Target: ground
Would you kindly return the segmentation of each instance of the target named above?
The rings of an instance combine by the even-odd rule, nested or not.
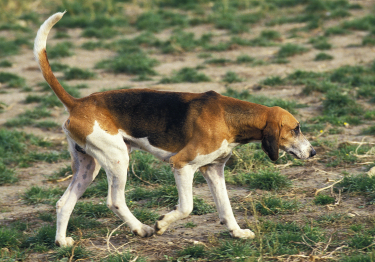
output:
[[[318,152],[314,158],[301,162],[285,155],[276,164],[265,159],[265,155],[252,158],[254,165],[241,164],[253,150],[263,153],[257,146],[237,148],[231,161],[235,163],[226,171],[229,194],[237,221],[242,228],[250,228],[257,233],[256,239],[248,242],[233,242],[225,228],[220,224],[217,212],[190,216],[171,225],[163,235],[144,238],[134,236],[124,224],[109,237],[110,232],[122,224],[113,214],[85,216],[100,223],[96,228],[79,226],[68,233],[90,254],[82,257],[84,261],[105,261],[110,253],[131,251],[133,261],[146,257],[146,261],[226,260],[261,261],[326,261],[361,256],[374,259],[374,202],[369,195],[375,186],[369,185],[369,191],[345,191],[344,187],[328,188],[320,193],[334,199],[333,203],[320,205],[314,202],[317,190],[329,186],[347,176],[366,175],[374,163],[374,130],[368,134],[364,131],[374,126],[374,117],[364,118],[366,112],[374,112],[375,106],[369,99],[374,97],[374,89],[369,88],[369,96],[355,95],[362,87],[339,82],[341,93],[361,106],[362,113],[350,115],[352,121],[316,120],[325,113],[326,92],[315,89],[311,92],[306,92],[307,83],[287,79],[296,70],[329,74],[345,66],[369,68],[375,59],[374,45],[362,43],[371,30],[356,30],[349,27],[350,33],[327,36],[330,48],[323,51],[314,47],[310,40],[324,35],[328,28],[343,26],[344,22],[367,17],[374,10],[373,1],[342,1],[352,5],[357,4],[363,8],[349,8],[350,16],[319,20],[319,25],[311,29],[305,29],[309,22],[292,22],[273,25],[267,24],[274,18],[306,13],[306,6],[317,1],[306,1],[307,4],[273,9],[267,3],[273,1],[261,1],[263,5],[249,5],[249,12],[263,12],[263,18],[249,26],[248,32],[232,33],[230,28],[220,28],[215,21],[184,27],[182,31],[194,33],[196,40],[208,32],[212,33],[211,45],[230,42],[234,35],[248,40],[259,36],[263,30],[273,30],[280,34],[273,44],[262,46],[237,44],[234,40],[225,50],[219,51],[198,45],[190,49],[186,48],[177,41],[170,52],[163,52],[161,46],[142,43],[138,44],[149,58],[156,59],[159,63],[153,67],[155,74],[149,74],[146,81],[134,81],[141,73],[116,72],[96,66],[101,60],[112,59],[121,53],[112,48],[83,49],[81,45],[96,39],[82,36],[84,28],[53,28],[47,43],[47,51],[58,43],[71,42],[74,55],[50,59],[51,63],[56,63],[88,70],[96,74],[93,78],[68,80],[65,71],[55,71],[56,77],[72,88],[84,83],[88,87],[79,89],[81,97],[106,89],[125,88],[147,88],[158,90],[193,92],[215,91],[224,94],[232,89],[237,95],[244,90],[253,97],[266,97],[268,102],[278,99],[303,105],[292,108],[294,115],[307,128],[302,130]],[[69,183],[69,179],[58,180],[72,173],[54,174],[70,165],[70,159],[66,157],[67,143],[60,126],[69,116],[60,105],[47,105],[25,102],[32,95],[46,97],[51,94],[40,83],[44,81],[29,45],[24,43],[16,55],[2,55],[1,60],[11,61],[11,67],[0,68],[0,72],[9,72],[25,79],[25,83],[14,87],[8,82],[0,80],[0,130],[18,131],[34,135],[50,145],[30,144],[26,138],[24,155],[34,151],[47,154],[52,151],[59,156],[53,160],[40,159],[28,161],[24,168],[18,161],[4,160],[4,164],[19,180],[0,184],[0,229],[11,228],[17,222],[25,224],[20,237],[26,243],[43,226],[53,227],[55,217],[54,204]],[[58,249],[42,243],[28,245],[6,244],[0,240],[1,253],[0,261],[10,261],[12,254],[25,261],[41,261],[64,260],[63,256],[57,256]],[[285,245],[293,251],[279,251],[266,224],[270,221],[275,225],[298,224],[303,231],[298,233],[307,237],[306,227],[316,228],[323,235],[315,241],[295,242],[289,240]],[[122,14],[129,20],[130,26],[116,27],[120,33],[116,37],[101,40],[106,44],[124,38],[133,39],[143,33],[135,24],[137,17],[151,8],[146,1],[140,2],[124,3]],[[269,190],[254,188],[241,177],[265,169],[279,173],[292,183],[289,187]],[[32,111],[45,106],[51,115],[39,119],[55,122],[51,127],[39,127],[35,124],[11,125],[9,121],[17,118],[28,110]],[[143,169],[137,166],[143,155],[134,160],[136,171],[129,169],[129,192],[140,186],[151,192],[164,183],[143,177]],[[166,83],[163,79],[186,67],[194,68],[209,77],[209,81],[182,81],[178,83]],[[273,197],[298,204],[291,211],[284,207],[273,209],[268,206],[269,215],[252,209],[268,197]],[[39,15],[38,22],[29,26],[31,31],[25,33],[30,43],[36,34],[37,28],[55,9],[43,5],[45,0],[32,10]],[[289,43],[309,48],[301,53],[286,57],[286,63],[275,63],[280,47]],[[33,186],[59,189],[61,193],[49,197],[43,194],[33,202],[25,195]],[[149,199],[131,200],[133,208],[147,206],[152,212],[160,215],[169,211],[171,206],[149,204]],[[206,183],[195,183],[194,194],[210,205],[214,204]],[[224,243],[252,246],[253,250],[239,255],[230,251],[217,251]],[[184,256],[177,252],[193,244],[205,245],[205,256]],[[159,41],[167,41],[174,33],[175,25],[153,33]],[[15,39],[21,33],[16,30],[0,30],[0,39]],[[79,201],[105,205],[105,194],[85,198]],[[261,63],[236,63],[236,57],[246,55]],[[316,55],[322,52],[331,55],[333,60],[314,61]],[[370,239],[369,243],[356,247],[353,243],[357,236]],[[228,71],[234,72],[240,80],[227,82],[224,77]],[[199,16],[192,11],[167,7],[172,11],[191,16]],[[59,39],[55,37],[58,32],[65,32],[70,38]],[[265,81],[277,76],[281,82],[274,84]],[[222,63],[208,62],[208,59],[228,59]],[[215,4],[203,2],[202,6],[208,10]],[[68,8],[66,17],[77,15]],[[50,220],[42,218],[41,214],[49,214]],[[143,179],[131,182],[138,174]],[[339,149],[351,147],[343,154]],[[83,218],[79,211],[72,214]],[[22,18],[12,21],[22,24]],[[77,259],[69,252],[68,258]],[[159,168],[161,164],[157,163],[154,168]],[[362,120],[357,123],[353,118]],[[225,0],[222,5],[229,5]]]

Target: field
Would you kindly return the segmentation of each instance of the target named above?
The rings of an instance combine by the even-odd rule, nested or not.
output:
[[[326,0],[183,0],[104,0],[39,0],[0,0],[0,128],[0,261],[341,261],[350,262],[375,261],[375,5],[374,1]],[[45,82],[32,54],[33,40],[41,23],[53,13],[66,10],[66,15],[52,30],[47,45],[47,51],[53,71],[66,90],[76,98],[106,90],[128,88],[148,88],[156,90],[195,92],[215,91],[224,95],[269,106],[279,106],[294,114],[301,123],[302,131],[318,153],[314,158],[302,161],[281,151],[279,161],[271,162],[257,143],[236,147],[225,171],[227,186],[235,216],[241,228],[249,228],[257,234],[254,240],[238,240],[231,238],[225,227],[220,225],[218,215],[204,178],[197,171],[194,181],[194,211],[189,217],[171,225],[163,235],[144,238],[137,237],[106,207],[107,181],[103,170],[77,203],[68,226],[68,235],[76,240],[74,247],[58,248],[54,243],[56,220],[55,205],[69,183],[72,173],[66,139],[61,126],[68,116],[62,105]],[[171,168],[147,153],[137,151],[131,155],[126,192],[127,204],[138,219],[149,225],[177,205],[177,193]]]

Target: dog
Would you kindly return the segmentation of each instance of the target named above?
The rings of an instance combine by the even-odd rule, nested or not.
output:
[[[254,238],[254,233],[248,229],[241,229],[235,220],[227,193],[224,176],[224,166],[235,146],[255,141],[261,141],[262,148],[272,161],[278,160],[280,148],[300,159],[305,159],[315,156],[316,152],[301,132],[299,123],[290,113],[279,107],[268,107],[223,96],[213,91],[198,93],[165,92],[146,89],[115,90],[92,94],[84,98],[76,99],[66,92],[52,72],[46,53],[46,42],[50,29],[63,17],[64,13],[55,13],[42,24],[35,39],[34,54],[44,77],[69,114],[68,118],[62,126],[67,138],[72,161],[73,178],[67,189],[56,205],[57,213],[57,228],[55,242],[57,246],[69,246],[74,244],[72,237],[66,237],[68,221],[77,201],[97,175],[101,166],[105,169],[108,181],[108,191],[107,206],[128,225],[133,233],[142,237],[148,237],[154,234],[163,234],[170,224],[189,215],[193,209],[192,183],[195,171],[199,169],[206,180],[215,202],[221,223],[226,225],[233,238]],[[174,210],[160,217],[153,228],[140,222],[130,211],[126,204],[124,191],[129,163],[129,155],[134,149],[146,151],[171,165],[177,185],[179,200]]]

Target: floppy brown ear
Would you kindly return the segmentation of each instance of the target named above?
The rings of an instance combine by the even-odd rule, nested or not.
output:
[[[266,127],[263,131],[262,146],[263,151],[267,154],[272,161],[276,161],[279,157],[279,129],[277,125],[268,122]]]

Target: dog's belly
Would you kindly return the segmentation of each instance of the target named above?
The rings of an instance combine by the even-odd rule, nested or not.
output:
[[[126,134],[123,130],[119,130],[119,133],[123,136],[124,140],[128,147],[130,146],[130,151],[135,150],[140,150],[145,151],[150,153],[159,159],[165,162],[168,162],[170,157],[171,157],[177,153],[173,152],[166,151],[157,147],[152,146],[149,142],[148,138],[147,137],[141,138],[135,138]]]

